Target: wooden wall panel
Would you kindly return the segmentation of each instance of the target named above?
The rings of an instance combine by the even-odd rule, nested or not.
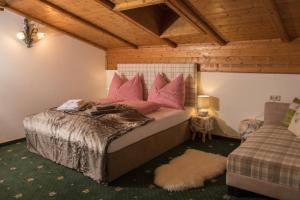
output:
[[[216,72],[231,72],[254,73],[291,73],[300,74],[300,38],[289,43],[282,42],[279,40],[270,40],[247,42],[234,42],[230,43],[225,46],[221,46],[209,44],[193,45],[181,45],[176,48],[170,48],[165,46],[149,47],[145,47],[137,49],[120,48],[116,49],[109,49],[107,52],[107,69],[116,69],[117,64],[122,63],[197,63],[201,65],[201,71]]]

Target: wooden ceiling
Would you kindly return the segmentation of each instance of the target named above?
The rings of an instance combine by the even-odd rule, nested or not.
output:
[[[300,0],[75,0],[0,0],[0,6],[8,9],[30,18],[102,49],[121,48],[126,47],[133,48],[137,48],[141,46],[148,46],[167,45],[175,49],[178,45],[185,44],[214,43],[225,46],[228,42],[239,41],[274,39],[278,38],[285,42],[289,42],[300,36]]]

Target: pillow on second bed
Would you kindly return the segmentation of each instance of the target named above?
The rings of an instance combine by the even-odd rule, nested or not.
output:
[[[161,105],[161,106],[178,109],[184,109],[185,97],[185,86],[183,74],[181,74],[175,78],[175,79],[168,83],[166,79],[160,74],[158,74],[155,79],[149,93],[148,101],[157,103]]]
[[[300,99],[296,98],[295,97],[292,103],[291,103],[287,112],[282,121],[283,126],[288,127],[290,124],[294,115],[295,114],[297,109],[300,108]]]
[[[156,103],[152,102],[144,101],[134,100],[136,101],[124,101],[120,103],[123,104],[124,104],[134,108],[140,112],[141,113],[145,115],[150,114],[160,109],[160,105]]]
[[[300,106],[295,113],[288,128],[288,130],[289,130],[293,133],[299,138],[300,138]]]
[[[127,81],[123,79],[117,74],[115,73],[110,85],[108,94],[108,98],[112,99],[121,100],[143,100],[143,88],[141,78],[137,73],[131,80]]]

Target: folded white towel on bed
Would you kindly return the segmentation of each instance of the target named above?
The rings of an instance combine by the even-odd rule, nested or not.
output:
[[[84,101],[81,99],[73,99],[66,101],[66,102],[57,108],[57,110],[74,110],[79,109],[83,104],[84,106]]]

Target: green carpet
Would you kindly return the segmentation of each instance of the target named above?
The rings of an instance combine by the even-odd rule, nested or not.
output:
[[[49,161],[37,155],[27,151],[25,142],[21,142],[14,144],[0,147],[0,200],[16,199],[37,200],[55,199],[68,200],[106,200],[119,199],[123,200],[128,199],[145,199],[168,200],[178,199],[182,200],[211,199],[237,199],[239,198],[227,195],[227,188],[225,184],[225,175],[216,178],[206,182],[204,187],[181,192],[169,192],[157,187],[153,183],[153,172],[155,168],[182,154],[188,148],[193,148],[218,154],[227,155],[239,145],[239,141],[222,138],[216,138],[203,144],[198,141],[194,142],[190,141],[175,148],[113,182],[106,185],[98,184],[80,173]],[[266,199],[262,197],[255,197],[254,199]],[[252,199],[250,197],[241,199]]]

